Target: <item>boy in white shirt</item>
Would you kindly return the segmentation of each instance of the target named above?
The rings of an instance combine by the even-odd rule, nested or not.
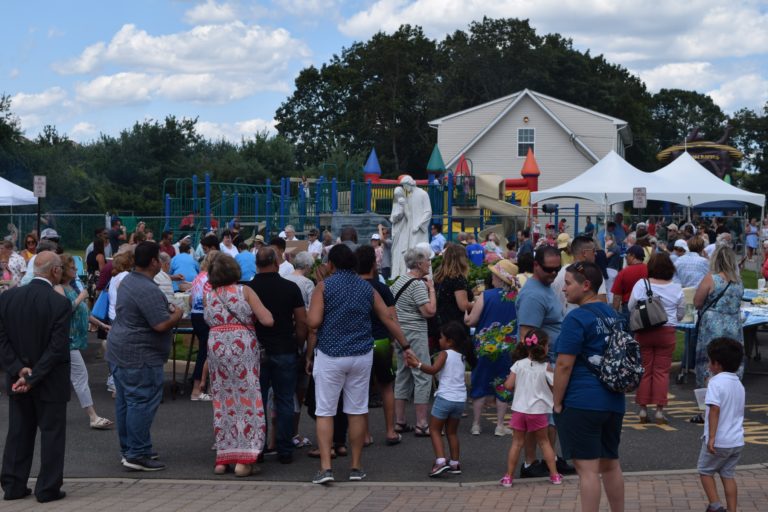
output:
[[[735,469],[744,445],[744,431],[743,427],[745,404],[745,391],[736,373],[744,357],[743,345],[733,339],[721,337],[711,341],[707,348],[709,360],[709,370],[712,375],[709,381],[705,400],[706,408],[703,441],[698,463],[698,472],[709,503],[707,512],[737,511],[737,486],[735,480]],[[727,510],[720,502],[714,477],[715,473],[719,474],[724,488]]]

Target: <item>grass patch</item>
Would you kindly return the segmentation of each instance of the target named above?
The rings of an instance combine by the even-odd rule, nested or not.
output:
[[[189,346],[191,335],[187,334],[176,334],[174,338],[174,344],[176,352],[176,361],[186,361],[189,354]],[[170,356],[173,357],[173,351]]]
[[[757,272],[752,270],[745,269],[741,271],[741,275],[743,283],[744,289],[757,289],[757,281],[759,277]]]

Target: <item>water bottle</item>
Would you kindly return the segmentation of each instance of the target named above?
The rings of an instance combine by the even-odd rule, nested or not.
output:
[[[759,278],[757,282],[758,292],[762,291],[765,289],[766,285],[766,279],[764,278]]]

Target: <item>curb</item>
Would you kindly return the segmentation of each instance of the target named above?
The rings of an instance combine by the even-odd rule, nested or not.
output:
[[[231,486],[237,484],[252,487],[266,487],[283,486],[312,488],[317,487],[323,487],[310,482],[253,480],[243,479],[231,480],[207,479],[175,479],[113,478],[65,478],[65,483],[112,483],[130,486],[145,484],[170,485],[196,485]],[[375,481],[353,482],[342,481],[334,482],[331,486],[402,488],[472,488],[494,486],[498,486],[498,481],[462,482],[444,482],[433,480],[426,480],[422,482],[379,482]],[[685,475],[698,474],[697,469],[681,469],[679,470],[663,470],[630,472],[624,473],[624,477],[636,477]],[[768,462],[756,464],[737,466],[736,471],[753,470],[768,470]],[[515,485],[535,484],[548,481],[547,477],[536,478],[516,479]],[[565,481],[577,481],[578,475],[564,476]]]

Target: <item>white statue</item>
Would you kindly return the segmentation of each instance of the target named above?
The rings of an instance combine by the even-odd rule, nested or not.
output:
[[[391,217],[393,241],[392,252],[392,277],[404,275],[407,271],[403,258],[404,253],[407,249],[415,247],[420,243],[429,243],[429,227],[432,216],[432,211],[429,196],[426,192],[416,186],[416,182],[411,176],[405,175],[400,180],[401,187],[396,188]]]
[[[404,189],[398,185],[394,191],[392,211],[390,216],[392,240],[391,253],[392,265],[391,276],[394,277],[405,274],[407,272],[404,261],[404,254],[408,247],[408,234],[410,230],[408,226],[408,219],[406,216],[406,202]]]

